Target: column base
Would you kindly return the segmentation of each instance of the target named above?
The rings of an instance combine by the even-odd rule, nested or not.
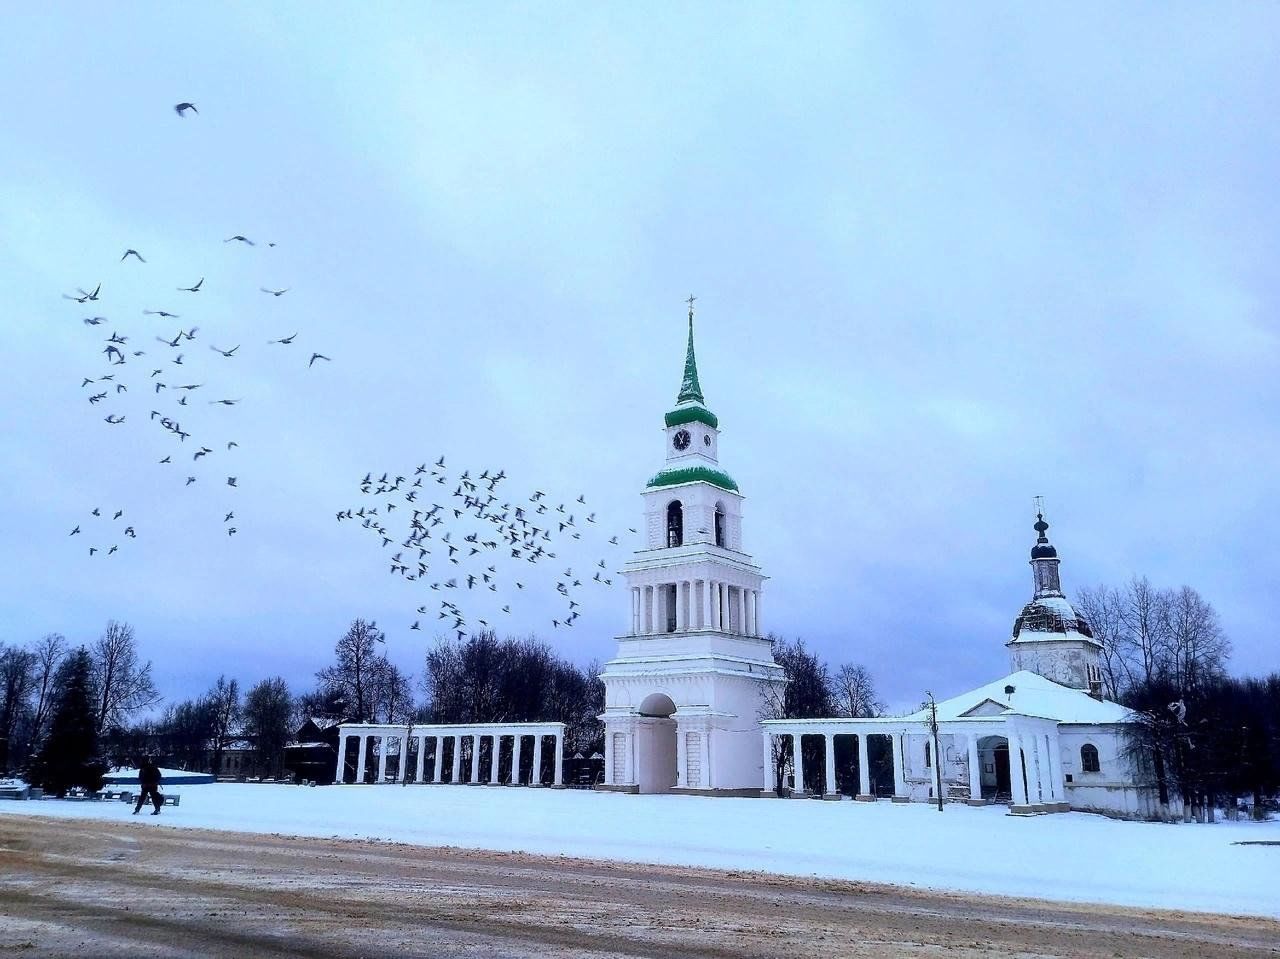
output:
[[[1069,802],[1063,801],[1056,803],[1057,811],[1063,813],[1071,811],[1071,806]]]
[[[545,788],[545,785],[542,783],[530,783],[527,788]]]
[[[810,798],[810,794],[803,790],[792,790],[789,798],[796,799],[806,799]]]
[[[1011,804],[1008,806],[1009,815],[1017,815],[1026,816],[1035,815],[1038,811],[1036,807],[1030,804],[1019,805]]]
[[[891,799],[891,803],[908,804],[912,801],[910,796],[893,796]]]
[[[824,801],[839,801],[843,799],[843,796],[837,792],[832,793],[825,793],[822,797]]]
[[[759,790],[747,788],[710,787],[672,787],[667,793],[671,795],[697,796],[725,798],[755,798]]]
[[[862,802],[876,802],[877,798],[876,796],[864,794],[860,794],[855,797],[855,801]]]
[[[568,788],[566,784],[559,783],[557,784],[553,784],[547,787],[553,789],[562,790]]]
[[[761,789],[758,794],[760,798],[770,799],[773,798],[781,798],[775,789]]]
[[[972,798],[964,800],[966,805],[976,807],[989,805],[990,804],[989,800],[983,799],[973,799]]]
[[[628,794],[638,794],[638,784],[606,784],[602,783],[594,786],[595,791],[610,792]],[[553,786],[550,788],[564,788],[564,786]]]

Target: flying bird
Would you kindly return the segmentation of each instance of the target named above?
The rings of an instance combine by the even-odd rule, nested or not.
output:
[[[261,286],[260,290],[265,293],[278,297],[289,291],[289,288],[277,290],[272,290]]]
[[[87,325],[98,325],[106,321],[106,317],[96,316],[92,317],[84,318],[83,322]]]
[[[160,461],[159,460],[159,464],[166,464],[171,462],[171,456],[167,456]]]
[[[268,341],[268,345],[275,344],[279,344],[290,345],[298,334],[295,331],[295,334],[291,334],[290,336],[276,340]]]
[[[223,350],[213,345],[210,346],[212,350],[221,354],[225,357],[231,358],[240,347],[238,345],[228,350]]]
[[[76,535],[80,533],[80,527],[78,524],[71,532],[69,535],[72,536]]]
[[[209,401],[211,405],[225,405],[229,406],[234,405],[242,400],[221,399],[216,401]]]
[[[131,255],[138,259],[141,262],[146,263],[145,259],[134,249],[130,248],[125,251],[121,258],[122,263],[127,257]]]
[[[117,418],[113,413],[105,418],[105,422],[112,425],[116,425],[125,421],[125,416],[122,415]]]
[[[154,311],[144,310],[142,315],[156,315],[165,318],[180,318],[180,316],[162,310]]]
[[[175,112],[181,117],[185,117],[186,112],[190,111],[198,114],[198,110],[194,104],[189,102],[182,102],[175,105],[174,108]]]
[[[237,478],[232,476],[228,476],[226,481],[228,486],[237,488]]]
[[[226,242],[238,241],[247,244],[251,246],[255,245],[253,241],[242,235],[237,234],[224,240],[224,244]]]
[[[312,353],[308,366],[310,368],[318,358],[327,361],[331,361],[331,358],[318,353]]]
[[[201,277],[193,286],[185,288],[177,288],[179,291],[190,292],[194,293],[199,292],[205,278]]]

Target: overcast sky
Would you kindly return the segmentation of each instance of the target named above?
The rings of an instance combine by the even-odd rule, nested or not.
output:
[[[394,659],[417,674],[431,634],[407,630],[423,589],[388,574],[386,552],[334,512],[363,500],[356,485],[367,470],[402,472],[443,453],[452,468],[505,468],[511,493],[542,488],[559,501],[584,494],[622,547],[565,549],[580,564],[625,562],[645,480],[663,463],[662,423],[683,371],[685,296],[697,294],[701,384],[722,425],[721,461],[746,494],[744,544],[765,570],[764,626],[808,641],[832,662],[865,662],[892,704],[951,694],[1004,673],[1012,621],[1031,593],[1032,496],[1044,495],[1067,591],[1143,573],[1162,586],[1194,585],[1216,606],[1234,643],[1237,673],[1277,668],[1278,307],[1280,8],[1267,4],[1157,5],[977,8],[733,4],[544,6],[264,4],[8,10],[0,43],[0,274],[4,332],[0,640],[23,643],[53,630],[89,642],[109,617],[132,622],[166,696],[192,695],[224,671],[248,683],[275,673],[304,689],[353,616],[378,619]],[[629,607],[622,589],[584,591],[582,617],[571,631],[549,627],[559,607],[549,588],[516,597],[502,630],[539,633],[576,661],[610,658]],[[150,370],[172,355],[154,336],[200,326],[186,353],[193,391],[184,445],[153,427]],[[114,330],[148,353],[118,370],[131,389],[91,407],[80,379],[108,372],[100,349]],[[137,540],[88,513],[94,507],[132,519]],[[102,282],[101,300],[80,306],[61,295]],[[191,464],[192,445],[210,435],[220,442],[204,463]],[[243,345],[230,360],[207,349]],[[206,276],[199,295],[176,291]]]

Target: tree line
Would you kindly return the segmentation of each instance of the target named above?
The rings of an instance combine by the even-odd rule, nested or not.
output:
[[[1076,602],[1100,644],[1104,686],[1109,697],[1135,711],[1137,722],[1129,728],[1129,752],[1136,768],[1158,792],[1162,805],[1175,795],[1183,800],[1189,813],[1201,819],[1210,818],[1218,805],[1233,810],[1242,797],[1249,798],[1255,817],[1264,817],[1267,800],[1280,792],[1280,672],[1258,678],[1228,676],[1232,648],[1215,608],[1192,587],[1159,588],[1144,577],[1135,577],[1122,586],[1097,586],[1081,590]]]

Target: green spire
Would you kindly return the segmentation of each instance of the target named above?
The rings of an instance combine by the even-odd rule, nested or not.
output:
[[[691,296],[689,300],[689,312],[688,317],[689,327],[687,351],[682,384],[677,403],[683,403],[689,401],[704,402],[704,398],[699,384],[694,346],[693,327],[693,302],[695,298]]]

